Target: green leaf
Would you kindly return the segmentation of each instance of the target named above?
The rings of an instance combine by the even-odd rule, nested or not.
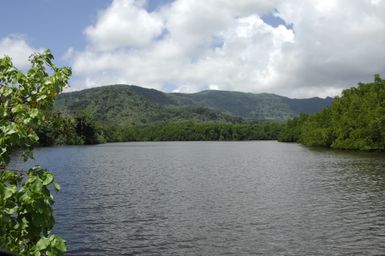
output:
[[[7,135],[11,135],[17,133],[17,129],[16,131],[15,127],[6,127],[9,129],[7,129],[5,134]]]
[[[59,184],[55,182],[54,181],[53,186],[56,191],[59,191],[61,189],[60,184]]]
[[[16,192],[17,191],[17,187],[14,185],[10,185],[6,187],[5,186],[4,193],[4,198],[2,199],[6,200],[12,197]]]
[[[53,182],[54,178],[52,174],[51,173],[47,173],[45,180],[43,181],[43,185],[47,185]]]
[[[39,113],[38,109],[34,108],[30,109],[30,110],[29,114],[31,118],[33,118],[37,117]]]
[[[39,251],[45,250],[50,244],[51,243],[49,238],[45,237],[43,237],[37,242],[36,247],[36,249]]]
[[[54,239],[52,241],[52,247],[62,252],[65,252],[67,249],[66,244],[64,240],[57,236],[53,235]]]
[[[39,102],[47,98],[47,95],[44,94],[44,95],[39,96],[37,99],[38,103]]]
[[[15,213],[18,209],[18,207],[16,206],[12,208],[8,208],[4,209],[4,212],[9,215],[11,215]]]
[[[18,105],[14,106],[11,110],[12,114],[13,113],[21,112],[23,109],[23,105]]]

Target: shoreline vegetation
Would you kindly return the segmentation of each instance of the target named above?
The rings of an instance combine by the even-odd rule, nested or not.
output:
[[[144,125],[131,125],[122,126],[118,124],[105,125],[99,122],[91,114],[84,112],[78,112],[72,115],[60,112],[48,112],[45,124],[36,128],[37,133],[40,139],[40,146],[86,144],[94,144],[110,142],[147,141],[233,141],[256,140],[277,140],[281,142],[295,142],[309,146],[324,147],[329,148],[368,151],[385,151],[385,81],[379,75],[375,75],[373,83],[359,83],[357,87],[344,90],[340,97],[336,97],[330,106],[313,115],[301,114],[285,122],[275,121],[247,121],[240,118],[237,122],[186,120],[163,122]]]
[[[279,141],[288,142],[297,142],[309,146],[323,147],[336,149],[370,151],[385,151],[385,81],[378,74],[374,76],[374,81],[369,83],[359,83],[357,87],[350,88],[343,91],[341,96],[334,99],[332,105],[313,115],[309,115],[303,114],[290,120],[285,124],[279,137]]]
[[[70,116],[62,113],[50,113],[50,118],[46,120],[46,124],[35,129],[39,137],[39,146],[70,145],[85,145],[100,144],[110,142],[158,141],[234,141],[257,140],[277,140],[283,126],[283,123],[267,121],[254,122],[232,123],[201,122],[188,121],[168,122],[148,125],[121,127],[117,127],[111,126],[107,127],[99,124],[87,114],[82,114],[74,116]]]

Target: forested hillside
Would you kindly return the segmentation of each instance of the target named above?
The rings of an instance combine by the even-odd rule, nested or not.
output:
[[[104,125],[121,126],[119,127],[143,125],[168,121],[169,122],[184,120],[205,121],[232,122],[238,122],[239,118],[234,117],[215,110],[196,105],[188,105],[180,106],[170,97],[166,94],[159,91],[132,86],[120,85],[115,85],[62,94],[58,98],[54,109],[72,114],[80,111],[88,113],[100,123]]]
[[[280,141],[287,141],[300,142],[306,145],[313,146],[321,146],[339,149],[370,150],[385,150],[385,81],[378,75],[376,75],[374,81],[370,83],[359,83],[357,87],[344,90],[341,97],[336,97],[331,106],[312,116],[302,115],[291,120],[286,124],[280,137]]]
[[[40,138],[40,145],[73,144],[91,144],[115,141],[181,140],[246,140],[277,139],[282,127],[282,122],[301,113],[314,113],[327,106],[332,102],[332,98],[292,99],[272,94],[257,94],[223,91],[204,91],[192,94],[172,93],[165,93],[152,89],[126,85],[114,85],[61,94],[57,98],[53,111],[46,114],[47,118],[44,123],[35,129]]]
[[[330,105],[333,99],[329,97],[325,99],[318,98],[300,99],[292,99],[278,95],[265,93],[257,94],[239,92],[221,91],[205,91],[193,94],[170,94],[182,105],[193,104],[205,106],[222,111],[229,114],[247,119],[258,120],[273,120],[280,121],[289,119],[301,113],[313,114]]]
[[[248,120],[265,120],[282,121],[296,116],[301,113],[314,113],[327,106],[332,102],[331,98],[322,99],[318,98],[306,99],[292,99],[272,94],[257,94],[222,91],[205,91],[193,94],[165,93],[152,89],[147,89],[136,86],[120,85],[114,85],[61,94],[58,98],[54,107],[58,110],[70,113],[81,111],[87,112],[99,122],[106,124],[112,124],[120,126],[132,126],[152,124],[156,123],[180,121],[223,122],[238,123],[241,119]]]

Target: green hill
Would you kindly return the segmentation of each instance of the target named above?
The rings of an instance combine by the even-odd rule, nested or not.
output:
[[[68,93],[64,93],[58,96],[55,105],[55,109],[68,112],[86,111],[96,118],[102,124],[129,126],[143,125],[147,124],[187,120],[236,123],[242,120],[272,120],[283,121],[303,113],[312,114],[331,104],[332,98],[291,99],[273,94],[258,94],[224,91],[204,91],[192,94],[172,93],[166,93],[152,89],[148,89],[136,86],[124,85],[112,85]]]
[[[332,103],[332,98],[320,99],[322,98],[298,99],[292,99],[273,94],[264,93],[258,94],[224,91],[204,91],[194,94],[170,94],[180,105],[198,105],[208,107],[231,115],[253,120],[287,120],[301,113],[306,113],[310,114],[315,113]]]

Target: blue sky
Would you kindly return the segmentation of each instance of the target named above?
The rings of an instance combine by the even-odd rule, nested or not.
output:
[[[51,48],[58,64],[71,66],[74,74],[70,90],[74,90],[116,83],[132,84],[166,91],[191,92],[208,89],[232,90],[258,93],[267,92],[295,97],[328,96],[338,95],[341,90],[361,82],[370,81],[376,72],[385,76],[385,14],[385,0],[352,1],[348,0],[245,0],[241,1],[227,0],[82,0],[2,0],[2,23],[0,29],[0,55],[11,55],[15,63],[25,67],[29,53],[44,48]]]
[[[82,0],[67,0],[63,1],[55,0],[2,0],[2,24],[0,30],[0,38],[11,35],[19,35],[24,37],[32,47],[39,48],[49,48],[53,51],[55,56],[63,56],[70,46],[81,50],[85,45],[85,38],[83,35],[84,28],[97,19],[98,10],[105,8],[112,2],[108,0],[94,0],[90,1]]]
[[[12,35],[23,36],[33,48],[50,48],[53,52],[55,56],[64,56],[68,48],[72,47],[79,50],[85,49],[86,41],[83,31],[89,25],[96,22],[97,18],[98,12],[106,8],[111,4],[111,0],[94,0],[90,1],[84,0],[67,0],[63,1],[57,0],[2,0],[2,9],[7,11],[2,12],[2,23],[0,31],[0,38]],[[146,3],[145,8],[150,12],[155,11],[164,5],[172,2],[174,0],[151,0]],[[271,14],[263,15],[263,20],[275,27],[285,22],[282,19],[275,17]],[[58,57],[56,61],[63,65],[67,63]],[[14,16],[17,12],[17,17]]]

